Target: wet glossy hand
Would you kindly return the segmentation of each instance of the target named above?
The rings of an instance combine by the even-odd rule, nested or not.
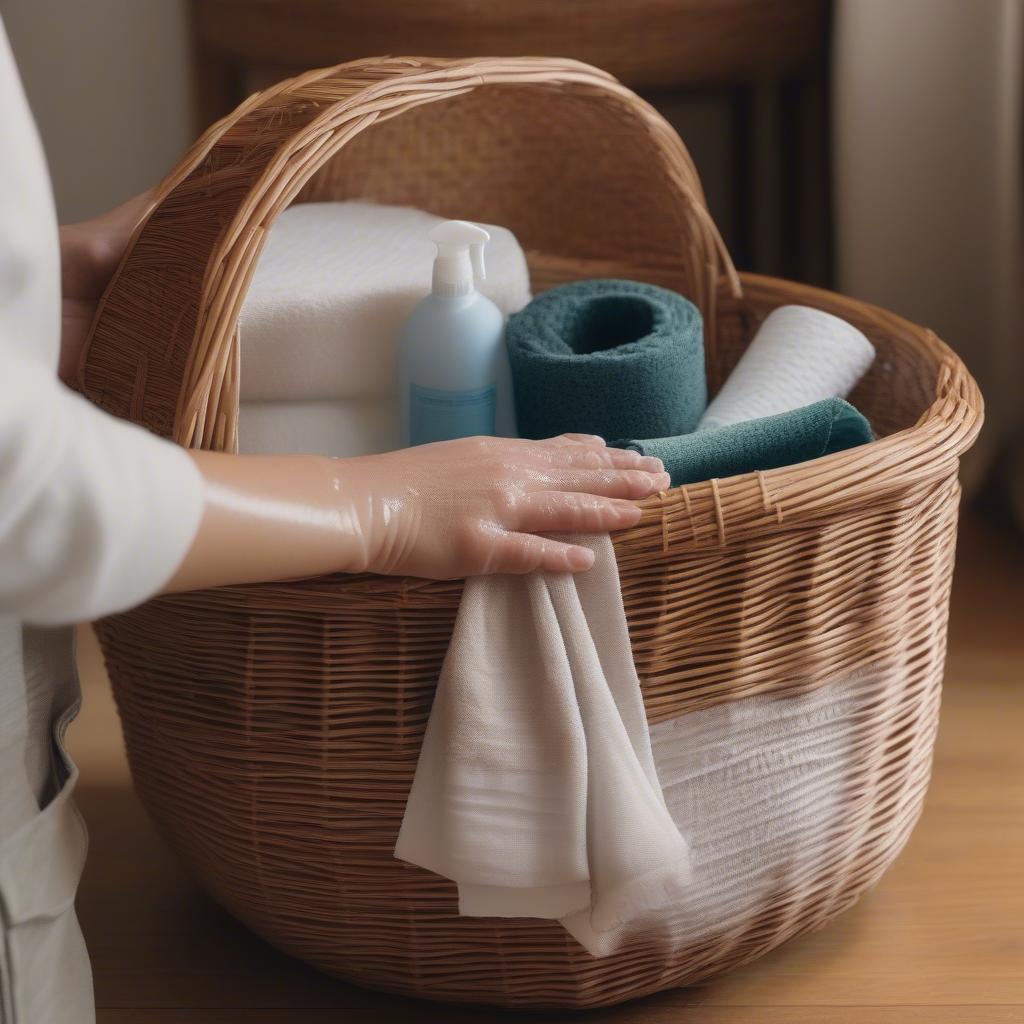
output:
[[[602,439],[589,435],[565,435],[544,441],[478,437],[426,445],[387,454],[338,462],[339,487],[353,502],[364,539],[365,570],[445,579],[491,573],[522,573],[534,570],[577,571],[590,567],[593,552],[547,535],[568,532],[607,532],[635,525],[641,514],[635,502],[669,486],[669,478],[658,459],[607,447]]]

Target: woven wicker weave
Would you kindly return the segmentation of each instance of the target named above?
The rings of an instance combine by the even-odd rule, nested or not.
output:
[[[806,852],[810,868],[787,880],[739,927],[682,948],[645,936],[610,958],[592,959],[554,922],[460,919],[452,883],[393,859],[392,853],[461,584],[363,576],[241,587],[163,598],[98,625],[121,713],[136,785],[164,834],[220,901],[279,947],[348,979],[420,996],[521,1006],[593,1006],[708,977],[829,920],[879,878],[910,833],[927,785],[939,700],[958,501],[957,461],[979,430],[982,398],[961,363],[932,333],[866,304],[781,281],[736,274],[710,220],[692,163],[677,136],[653,110],[605,74],[575,62],[549,59],[424,60],[387,58],[312,72],[255,96],[204,136],[169,177],[104,299],[82,366],[82,389],[98,404],[189,446],[233,450],[237,444],[239,357],[236,318],[269,225],[293,201],[360,197],[509,226],[527,249],[535,290],[569,279],[614,275],[662,283],[695,298],[706,319],[710,388],[717,388],[768,311],[784,302],[812,304],[852,321],[872,339],[880,355],[853,397],[882,438],[874,444],[800,466],[680,487],[645,502],[642,523],[614,538],[634,651],[651,722],[758,693],[792,694],[864,668],[869,700],[845,778],[843,825]]]

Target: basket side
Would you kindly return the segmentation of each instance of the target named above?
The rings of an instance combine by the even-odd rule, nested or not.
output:
[[[781,702],[852,676],[857,694],[847,745],[824,751],[820,762],[832,771],[827,791],[811,786],[821,797],[820,826],[811,833],[780,834],[770,870],[752,881],[739,908],[695,922],[684,916],[663,933],[642,934],[611,958],[592,959],[554,922],[461,918],[452,883],[393,859],[393,850],[458,601],[458,589],[375,603],[334,581],[229,589],[162,599],[99,625],[139,793],[167,839],[220,902],[278,947],[333,973],[364,984],[428,998],[534,1008],[603,1006],[677,984],[692,984],[754,958],[793,936],[825,924],[877,880],[898,853],[917,819],[927,784],[939,703],[958,490],[952,478],[936,489],[912,489],[888,507],[847,514],[723,548],[675,549],[623,571],[624,597],[649,719],[656,723],[762,694]],[[695,819],[690,834],[698,843],[709,823]]]
[[[853,743],[842,754],[837,812],[814,837],[798,837],[775,878],[740,915],[699,934],[644,935],[613,958],[593,960],[553,923],[460,918],[452,884],[394,860],[393,847],[458,602],[460,584],[361,577],[242,587],[164,598],[99,625],[140,794],[169,839],[217,898],[275,944],[327,970],[365,983],[421,996],[519,1006],[594,1006],[709,977],[830,919],[880,876],[910,834],[927,785],[939,701],[958,502],[957,462],[980,426],[981,399],[965,367],[929,332],[860,303],[782,282],[745,277],[741,296],[677,145],[608,77],[569,62],[393,62],[367,62],[305,76],[251,101],[247,114],[216,126],[169,182],[107,297],[85,365],[86,390],[109,408],[189,444],[230,449],[239,360],[233,325],[267,226],[292,198],[354,195],[371,188],[388,201],[414,201],[418,180],[378,170],[396,163],[418,110],[435,138],[442,111],[473,111],[486,94],[516,108],[497,125],[483,168],[508,149],[503,126],[523,116],[518,103],[563,103],[574,124],[589,123],[590,106],[619,111],[601,122],[660,155],[648,178],[683,255],[665,257],[665,280],[696,288],[714,335],[708,373],[718,384],[767,310],[785,302],[808,302],[852,319],[878,344],[881,359],[857,398],[884,437],[873,445],[799,466],[679,488],[645,502],[641,525],[615,538],[624,600],[649,719],[653,724],[761,695],[784,701],[856,673],[863,683]],[[604,221],[580,211],[578,249],[530,262],[556,278],[595,265],[612,241]],[[523,217],[526,242],[554,245],[546,224]],[[659,263],[661,251],[636,245],[634,266]],[[457,182],[436,177],[430,195],[456,197]],[[140,323],[154,328],[139,350]],[[718,299],[709,283],[725,273]]]

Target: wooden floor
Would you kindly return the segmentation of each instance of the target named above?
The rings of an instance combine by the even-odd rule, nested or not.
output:
[[[1020,1024],[1024,1019],[1024,543],[975,516],[962,529],[953,608],[946,691],[933,781],[923,819],[901,858],[875,891],[824,931],[794,941],[761,961],[704,986],[665,994],[579,1019],[637,1024],[862,1024]],[[570,1014],[502,1015],[486,1010],[441,1007],[378,995],[327,978],[269,948],[206,899],[160,844],[130,787],[116,716],[91,634],[81,643],[86,705],[70,744],[83,772],[79,798],[93,837],[78,907],[93,959],[99,1024],[294,1024],[529,1020],[538,1024],[570,1018]]]

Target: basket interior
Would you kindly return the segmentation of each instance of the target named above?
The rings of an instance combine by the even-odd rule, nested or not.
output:
[[[627,259],[640,254],[647,260],[681,263],[684,229],[683,206],[668,183],[652,180],[652,167],[662,166],[656,141],[633,109],[587,93],[543,86],[490,85],[466,94],[404,110],[400,116],[379,121],[347,142],[340,152],[316,172],[300,193],[298,201],[357,198],[427,209],[441,216],[495,223],[513,228],[524,248],[572,258]]]
[[[398,117],[379,121],[352,139],[314,174],[299,193],[295,202],[358,199],[418,207],[440,216],[501,224],[514,232],[527,254],[534,293],[566,281],[598,277],[625,277],[662,285],[694,298],[690,268],[697,260],[688,248],[685,206],[674,183],[651,172],[660,167],[650,129],[630,108],[609,104],[607,95],[560,91],[555,102],[537,101],[548,86],[501,85],[408,109]],[[881,437],[915,425],[935,399],[939,367],[933,355],[902,345],[897,331],[880,331],[874,317],[858,316],[853,306],[834,311],[862,328],[878,349],[878,359],[851,397]],[[708,342],[708,383],[712,393],[717,391],[771,307],[754,302],[729,303],[729,323]]]

